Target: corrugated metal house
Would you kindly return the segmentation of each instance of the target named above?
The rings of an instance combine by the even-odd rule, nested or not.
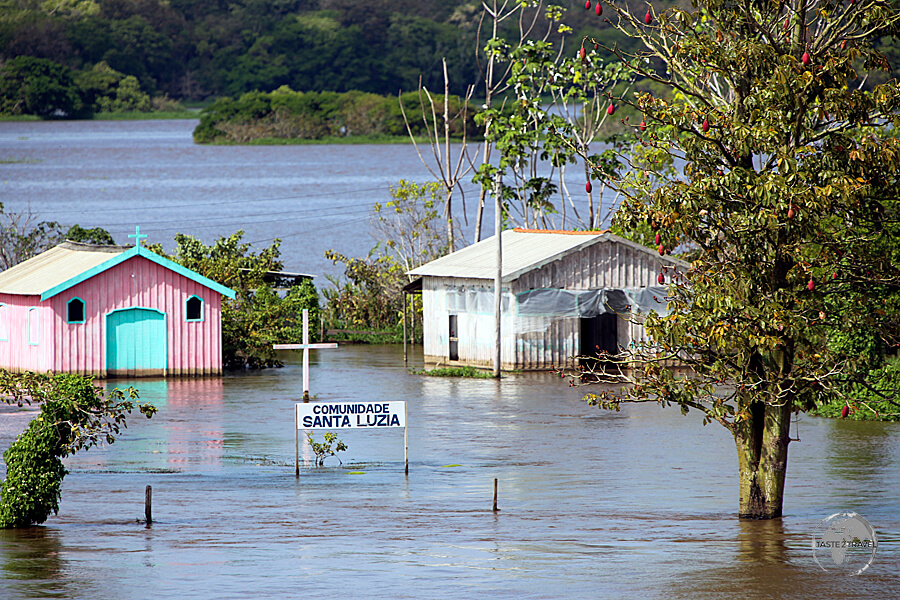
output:
[[[222,369],[221,296],[235,297],[233,291],[139,246],[103,246],[66,242],[0,273],[0,367],[14,371],[67,372],[99,377],[221,374]]]
[[[575,357],[596,354],[599,349],[615,354],[647,339],[641,321],[650,309],[666,313],[665,288],[658,279],[661,272],[667,283],[675,271],[686,272],[689,264],[609,233],[514,229],[502,232],[501,364],[503,369],[539,370],[572,365]],[[426,364],[492,366],[494,342],[494,279],[496,272],[496,237],[492,237],[415,269],[409,273],[422,279],[424,351]]]

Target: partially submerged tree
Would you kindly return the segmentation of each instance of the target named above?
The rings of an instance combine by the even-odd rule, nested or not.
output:
[[[603,221],[600,202],[595,204],[592,180],[600,183],[599,194],[619,163],[614,151],[608,148],[598,151],[596,143],[611,141],[598,139],[605,124],[615,113],[607,99],[618,87],[627,86],[632,74],[624,65],[604,64],[596,51],[583,49],[572,56],[562,55],[562,46],[546,40],[527,41],[504,57],[512,63],[509,83],[516,99],[504,108],[487,108],[476,118],[487,126],[487,142],[495,144],[501,156],[497,165],[482,164],[477,179],[484,187],[501,175],[505,219],[517,225],[536,228],[555,228],[568,226],[567,204],[572,207],[574,225],[587,229],[597,229]],[[579,186],[586,194],[586,210],[580,213],[566,182],[566,166],[580,161],[584,172]],[[624,140],[614,141],[614,147],[624,145]],[[549,107],[544,101],[550,97]]]
[[[333,286],[323,292],[327,302],[325,312],[327,325],[341,329],[357,330],[363,328],[380,332],[401,332],[404,287],[409,281],[408,271],[447,254],[449,243],[442,215],[442,185],[436,182],[422,184],[401,180],[396,187],[391,188],[392,199],[385,204],[375,203],[371,223],[376,244],[365,257],[348,257],[332,250],[326,251],[326,258],[344,265],[344,279],[328,277]]]
[[[269,274],[284,269],[280,257],[280,240],[275,240],[272,245],[254,253],[250,244],[242,241],[243,231],[219,239],[209,246],[189,235],[177,234],[175,255],[168,256],[159,244],[151,245],[149,249],[236,291],[235,299],[222,298],[223,364],[227,369],[281,367],[273,348],[274,343],[298,343],[302,341],[302,309],[308,309],[313,323],[318,321],[318,295],[314,284],[308,279],[293,287],[282,298],[267,281]]]
[[[401,96],[400,106],[408,133],[423,164],[444,189],[444,217],[446,221],[446,232],[448,251],[453,252],[455,248],[455,233],[458,228],[453,216],[453,194],[459,188],[463,204],[462,210],[465,219],[465,196],[459,183],[472,167],[466,165],[467,143],[467,123],[470,116],[470,102],[474,89],[471,85],[456,111],[451,111],[450,83],[446,59],[442,59],[444,82],[443,100],[436,101],[433,95],[424,87],[420,86],[418,92],[424,128],[432,153],[433,164],[423,156],[414,133],[414,129],[407,116]],[[456,120],[462,123],[460,144],[456,158],[452,158],[451,128]]]
[[[740,518],[778,518],[782,513],[791,414],[810,409],[839,390],[837,384],[846,373],[859,372],[863,357],[832,351],[827,344],[828,326],[875,330],[887,346],[896,345],[896,328],[886,327],[885,298],[900,288],[895,249],[900,235],[900,144],[894,132],[900,124],[900,88],[895,79],[868,91],[860,86],[868,71],[890,69],[885,57],[873,49],[873,40],[896,32],[900,14],[893,5],[875,0],[722,3],[714,0],[695,0],[691,9],[671,8],[661,13],[632,14],[618,2],[607,3],[614,27],[641,42],[646,50],[634,57],[610,47],[609,53],[670,92],[666,98],[645,93],[615,101],[634,105],[644,115],[640,130],[647,150],[684,161],[683,176],[671,177],[656,189],[632,171],[616,184],[629,196],[617,216],[618,225],[633,231],[651,225],[661,255],[679,246],[689,249],[693,268],[682,278],[666,272],[659,274],[669,285],[669,316],[649,315],[645,324],[653,341],[640,356],[632,356],[631,387],[589,396],[601,407],[618,409],[622,402],[652,402],[700,412],[728,429],[736,442],[740,475]],[[689,376],[671,371],[660,363],[674,358],[692,368]]]
[[[87,377],[66,374],[52,375],[31,373],[16,374],[0,370],[0,397],[6,404],[40,404],[40,414],[28,424],[26,429],[3,454],[7,469],[7,476],[0,487],[0,528],[23,527],[42,523],[53,513],[57,513],[62,481],[67,472],[62,459],[80,450],[86,450],[97,444],[112,444],[126,425],[126,418],[135,408],[149,419],[157,411],[153,405],[137,402],[138,392],[133,388],[104,392]]]
[[[323,467],[325,459],[331,456],[338,458],[339,464],[343,464],[336,453],[347,450],[346,444],[333,432],[326,432],[323,436],[323,442],[316,442],[313,431],[307,431],[306,434],[308,443],[315,456],[315,467]]]
[[[572,30],[560,22],[564,9],[552,4],[542,11],[544,2],[532,0],[513,2],[509,0],[482,0],[482,12],[476,39],[476,57],[484,86],[484,109],[496,108],[494,104],[495,98],[500,98],[511,87],[510,77],[514,63],[509,56],[523,47],[536,32],[540,32],[540,42],[547,42],[554,32],[554,26],[558,26],[558,34],[568,33]],[[477,209],[474,242],[481,241],[483,215],[486,197],[493,185],[491,173],[485,173],[475,177],[481,185]],[[482,150],[482,165],[490,165],[494,145],[490,139],[493,115],[489,114],[482,119],[485,140]],[[510,40],[501,36],[501,29],[505,21],[515,21],[516,36]],[[482,47],[482,35],[487,36],[487,43]],[[558,57],[562,54],[562,44],[560,44]],[[483,29],[486,20],[489,32]],[[546,28],[540,28],[545,22]]]
[[[440,194],[442,184],[434,183],[419,184],[401,179],[397,186],[391,188],[392,199],[383,205],[379,203],[375,203],[372,227],[379,244],[395,255],[406,272],[446,254],[448,247],[446,231],[440,227],[441,201]]]

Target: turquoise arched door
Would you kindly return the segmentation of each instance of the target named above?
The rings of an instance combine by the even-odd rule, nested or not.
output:
[[[165,314],[155,309],[132,307],[111,312],[106,315],[106,358],[107,376],[139,376],[164,375],[166,367],[166,321]]]

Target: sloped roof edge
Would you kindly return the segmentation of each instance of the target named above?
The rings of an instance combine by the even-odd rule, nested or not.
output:
[[[503,238],[504,257],[507,247],[507,234],[550,234],[570,236],[586,236],[583,241],[543,257],[517,269],[503,273],[502,282],[508,283],[533,270],[539,269],[553,262],[566,257],[596,243],[611,242],[622,244],[636,251],[644,253],[661,262],[685,269],[690,268],[690,264],[673,256],[659,256],[657,252],[640,244],[605,231],[601,232],[575,232],[548,230],[529,230],[519,228],[503,231]],[[493,251],[493,236],[478,243],[407,272],[414,276],[438,276],[480,279],[493,279],[473,272],[463,264],[450,267],[449,272],[446,267],[434,269],[428,266],[441,262],[448,263],[444,260],[455,255],[458,263],[469,257],[478,258],[485,253]]]
[[[236,294],[233,290],[163,257],[141,246],[134,246],[129,249],[90,269],[86,270],[58,285],[41,293],[41,301],[47,300],[68,289],[136,256],[141,256],[157,264],[173,271],[187,278],[230,298],[234,298]]]

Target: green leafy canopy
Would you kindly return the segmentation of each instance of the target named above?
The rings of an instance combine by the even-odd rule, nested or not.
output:
[[[23,527],[43,523],[51,514],[57,512],[63,478],[67,473],[61,459],[101,443],[112,444],[126,425],[126,416],[135,409],[150,419],[157,409],[152,405],[137,401],[138,393],[134,388],[104,392],[87,377],[66,374],[52,375],[29,372],[19,374],[0,370],[0,397],[8,404],[40,404],[40,412],[3,455],[7,468],[7,476],[0,489],[0,528]]]

